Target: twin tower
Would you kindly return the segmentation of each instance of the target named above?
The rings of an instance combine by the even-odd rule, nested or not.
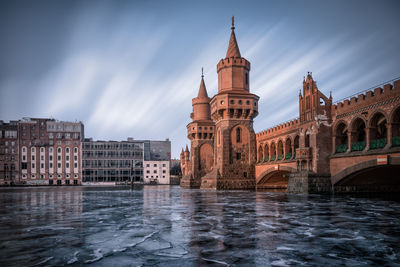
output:
[[[217,66],[218,80],[218,93],[210,99],[207,93],[203,74],[201,78],[200,86],[197,97],[192,99],[193,111],[190,116],[192,120],[187,126],[187,135],[191,142],[191,148],[181,152],[181,166],[182,172],[181,187],[187,188],[224,189],[255,189],[256,138],[253,128],[253,120],[258,114],[258,96],[250,92],[250,62],[241,56],[234,30],[234,22],[232,17],[232,29],[228,49],[225,58],[220,60]]]

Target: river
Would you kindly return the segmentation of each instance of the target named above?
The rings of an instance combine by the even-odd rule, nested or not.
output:
[[[81,187],[0,188],[0,266],[60,266],[65,265],[78,266],[89,264],[96,266],[292,266],[336,266],[340,265],[357,266],[375,265],[380,266],[400,266],[400,202],[396,200],[348,196],[296,195],[274,192],[227,191],[223,192],[181,189],[177,186],[144,186],[131,190],[125,187]]]

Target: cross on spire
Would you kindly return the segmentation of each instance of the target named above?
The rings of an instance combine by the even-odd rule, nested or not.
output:
[[[235,29],[234,24],[234,16],[232,16],[232,25],[231,29],[234,30]]]

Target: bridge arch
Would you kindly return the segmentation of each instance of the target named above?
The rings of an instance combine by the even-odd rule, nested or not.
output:
[[[398,174],[400,171],[400,157],[388,157],[388,163],[390,164],[379,165],[377,159],[373,159],[355,164],[346,168],[337,174],[331,177],[331,182],[334,187],[336,192],[376,192],[391,191],[395,192],[400,190],[400,177]]]
[[[273,167],[269,168],[260,174],[256,179],[257,190],[258,189],[287,189],[289,177],[289,174],[296,171],[294,168],[286,166],[280,166],[278,167]]]

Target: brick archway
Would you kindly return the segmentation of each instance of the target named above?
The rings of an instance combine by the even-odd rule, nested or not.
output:
[[[361,162],[348,167],[343,170],[337,174],[331,177],[331,181],[333,186],[339,186],[346,185],[351,188],[349,190],[353,191],[351,187],[356,188],[356,186],[354,185],[349,186],[348,180],[359,178],[363,176],[368,178],[372,178],[374,172],[384,171],[388,173],[393,177],[397,177],[397,174],[400,169],[400,157],[388,157],[388,164],[384,165],[379,165],[377,159],[373,159]],[[382,178],[381,182],[385,183],[386,175],[380,175]],[[364,180],[365,185],[372,184],[373,181],[368,181]],[[355,188],[354,191],[358,191]]]
[[[296,172],[296,170],[297,169],[286,166],[278,166],[278,168],[273,167],[269,168],[263,172],[256,178],[256,182],[257,188],[268,188],[266,187],[283,189],[287,188],[288,182],[288,178],[287,174],[294,172]]]

